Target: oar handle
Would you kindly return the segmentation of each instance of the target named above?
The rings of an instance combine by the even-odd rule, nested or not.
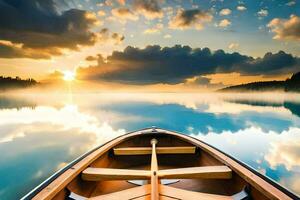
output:
[[[153,146],[154,143],[156,145],[158,142],[155,138],[150,141],[150,142]]]

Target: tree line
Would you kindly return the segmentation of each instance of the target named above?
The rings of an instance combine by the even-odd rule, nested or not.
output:
[[[224,88],[219,90],[221,92],[227,92],[234,91],[238,92],[249,91],[269,91],[282,90],[288,92],[300,92],[300,72],[299,72],[295,74],[294,74],[288,79],[284,81],[272,81],[258,82],[254,82],[246,84],[237,85]]]
[[[38,84],[39,83],[35,80],[31,78],[27,79],[21,79],[20,77],[16,76],[15,78],[11,77],[8,77],[0,76],[0,90],[5,90],[9,89],[22,88],[30,87]]]

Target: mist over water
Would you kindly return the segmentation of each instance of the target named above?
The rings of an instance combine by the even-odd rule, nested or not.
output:
[[[284,93],[238,94],[226,94],[168,93],[130,93],[48,94],[44,93],[26,94],[18,94],[0,95],[0,151],[2,152],[0,162],[0,199],[18,199],[65,165],[92,148],[129,131],[152,126],[178,131],[200,139],[235,157],[294,192],[300,195],[300,95]]]

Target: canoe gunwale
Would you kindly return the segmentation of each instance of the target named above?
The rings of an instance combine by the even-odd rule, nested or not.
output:
[[[142,129],[129,132],[114,138],[104,143],[85,153],[72,161],[67,165],[61,169],[56,172],[33,189],[19,200],[30,200],[34,197],[40,192],[47,187],[47,186],[61,175],[88,156],[89,155],[97,150],[111,142],[113,142],[112,141],[124,136],[129,135],[136,132],[140,132],[145,130],[149,130],[151,128],[146,128]]]
[[[217,151],[234,161],[238,164],[245,168],[256,175],[257,176],[273,186],[291,198],[295,200],[299,199],[300,200],[300,196],[297,195],[277,182],[264,175],[260,173],[256,170],[242,161],[241,161],[234,157],[211,145],[197,138],[175,131],[171,131],[160,129],[162,130],[157,132],[162,133],[164,133],[169,134],[173,132],[174,133],[186,136],[199,142],[200,143],[204,144]],[[219,160],[223,163],[223,161],[219,158],[216,156],[215,158]],[[206,151],[206,152],[210,154],[210,151]],[[235,171],[233,168],[232,171]],[[247,180],[244,181],[248,182]]]
[[[176,134],[182,135],[206,145],[222,154],[235,162],[248,170],[260,178],[276,188],[286,195],[293,199],[300,199],[297,195],[275,181],[260,173],[250,166],[243,162],[226,153],[211,145],[203,141],[193,137],[189,135],[183,134],[179,132],[166,130],[158,128],[153,129],[154,128],[146,128],[133,131],[127,133],[114,138],[108,141],[103,144],[96,147],[80,156],[58,171],[44,181],[36,187],[23,197],[22,196],[21,200],[29,200],[36,196],[40,192],[44,189],[56,179],[70,169],[75,165],[94,152],[102,147],[103,147],[109,143],[122,137],[128,136],[135,133],[138,135],[151,134],[159,133],[176,136]],[[218,157],[214,157],[217,159],[221,161]],[[190,141],[190,143],[194,143]],[[248,182],[247,180],[244,181]],[[206,151],[208,153],[210,152]],[[181,138],[184,139],[186,138]]]

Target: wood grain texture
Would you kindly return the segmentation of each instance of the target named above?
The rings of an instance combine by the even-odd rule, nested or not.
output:
[[[114,154],[117,155],[151,155],[152,153],[152,148],[150,147],[130,147],[126,148],[114,148]],[[177,147],[156,147],[156,153],[159,154],[194,154],[196,150],[196,147],[192,146],[181,147],[179,146]]]
[[[199,167],[181,168],[175,169],[159,170],[158,173],[159,178],[164,179],[162,178],[169,179],[230,179],[232,176],[232,171],[229,167],[225,166],[207,166],[205,167]]]
[[[102,195],[90,198],[87,200],[118,200],[123,199],[125,200],[134,199],[145,196],[150,195],[151,185],[149,184],[147,185],[140,186],[133,188],[124,190],[117,192],[112,193],[104,195]]]
[[[160,185],[160,195],[161,195],[178,199],[183,200],[232,200],[234,199],[230,196],[217,195],[204,193],[189,191],[181,189],[170,187],[171,186]]]
[[[151,175],[150,171],[146,170],[133,170],[121,169],[101,168],[90,168],[92,167],[88,168],[83,171],[81,176],[83,180],[90,181],[94,181],[113,180],[139,180],[150,179]]]

